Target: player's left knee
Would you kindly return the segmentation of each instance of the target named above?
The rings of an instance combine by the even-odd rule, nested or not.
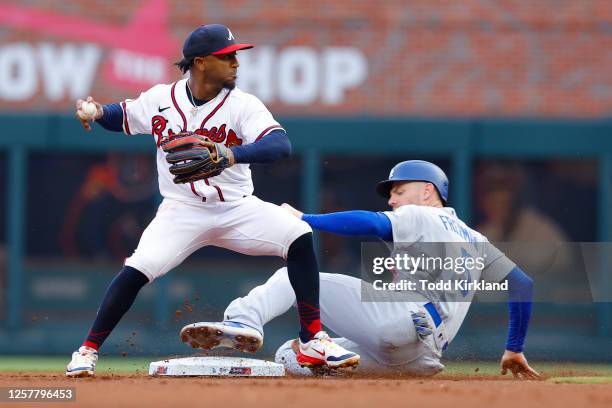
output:
[[[275,271],[275,272],[270,279],[278,280],[281,279],[288,279],[288,274],[287,267],[283,267]]]

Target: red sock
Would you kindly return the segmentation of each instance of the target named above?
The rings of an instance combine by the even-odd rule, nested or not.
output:
[[[99,350],[99,345],[95,343],[88,340],[87,340],[83,342],[82,346],[91,348],[97,351]]]
[[[321,330],[320,311],[318,307],[312,305],[305,302],[298,302],[298,311],[300,319],[301,328],[300,333],[300,340],[304,343],[310,340],[317,333]]]

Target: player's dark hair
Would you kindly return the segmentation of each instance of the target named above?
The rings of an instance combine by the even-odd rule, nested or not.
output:
[[[187,73],[189,71],[193,64],[194,59],[193,57],[188,59],[184,58],[173,64],[176,66],[180,69],[183,74]]]

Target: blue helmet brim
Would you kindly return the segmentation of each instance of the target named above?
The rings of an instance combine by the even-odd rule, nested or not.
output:
[[[394,180],[386,180],[378,183],[376,187],[376,190],[379,195],[385,198],[390,198],[390,191],[391,191]]]

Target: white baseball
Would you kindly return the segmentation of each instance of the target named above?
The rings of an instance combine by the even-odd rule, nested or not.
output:
[[[81,106],[81,110],[84,114],[90,118],[94,119],[97,113],[97,108],[95,104],[96,103],[84,101]]]

